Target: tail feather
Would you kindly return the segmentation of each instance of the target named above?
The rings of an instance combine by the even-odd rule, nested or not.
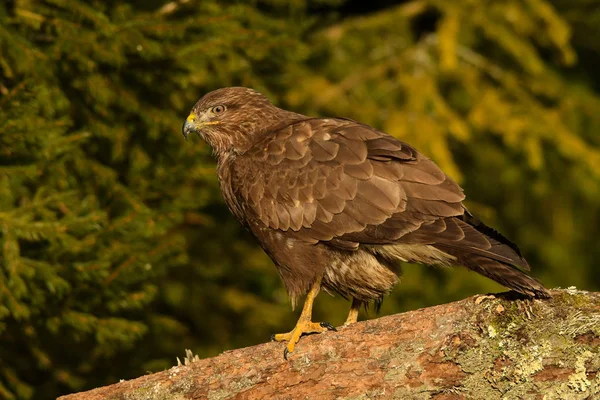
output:
[[[463,231],[465,225],[474,231],[473,233],[484,235],[491,245],[491,248],[487,249],[488,253],[487,256],[509,264],[515,265],[528,271],[530,270],[530,266],[522,255],[516,244],[511,241],[494,229],[486,225],[476,218],[465,209],[465,214],[457,218],[463,223]]]
[[[443,245],[445,247],[465,251],[486,257],[527,270],[531,269],[527,262],[521,255],[516,246],[491,228],[470,219],[466,221],[460,216],[441,219],[422,225],[416,230],[401,237],[401,242],[414,244],[418,243],[423,244]]]
[[[482,255],[465,252],[466,249],[459,251],[454,248],[447,248],[443,246],[438,247],[457,258],[458,263],[511,289],[530,297],[543,298],[550,298],[551,296],[549,292],[540,281],[528,275],[512,265]]]
[[[493,229],[485,225],[474,217],[465,208],[465,214],[458,216],[438,219],[421,225],[418,229],[401,237],[401,242],[409,244],[427,244],[455,257],[458,263],[505,286],[528,296],[544,298],[550,297],[548,290],[536,279],[527,275],[523,270],[530,270],[529,265],[515,244]]]
[[[540,281],[524,273],[521,269],[529,271],[530,266],[522,255],[517,245],[492,228],[484,224],[465,209],[465,213],[457,218],[466,237],[483,235],[492,247],[485,248],[470,246],[465,246],[460,242],[450,243],[446,242],[442,245],[448,253],[456,256],[460,264],[507,287],[530,297],[547,298],[551,297],[549,292]]]

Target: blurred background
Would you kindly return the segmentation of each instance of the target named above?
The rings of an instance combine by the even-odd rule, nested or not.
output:
[[[180,127],[194,103],[208,90],[241,84],[264,92],[276,105],[314,116],[343,116],[366,122],[416,146],[463,186],[472,212],[519,244],[532,267],[532,273],[547,285],[600,291],[600,4],[594,0],[409,0],[289,0],[224,1],[220,0],[6,0],[0,3],[0,399],[50,398],[170,368],[188,347],[201,357],[268,341],[271,333],[289,331],[297,320],[272,262],[229,213],[221,199],[210,149],[197,138],[184,141]],[[457,300],[474,294],[505,290],[494,282],[459,268],[448,270],[408,265],[401,283],[382,305],[384,315]],[[316,302],[315,319],[341,325],[350,306],[345,300],[322,294]],[[361,319],[377,316],[361,312]]]

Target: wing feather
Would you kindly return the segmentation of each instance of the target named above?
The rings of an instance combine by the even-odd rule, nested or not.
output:
[[[446,217],[462,215],[464,211],[461,202],[464,198],[462,190],[433,163],[412,147],[386,134],[364,125],[342,119],[306,119],[269,133],[249,151],[236,159],[235,165],[244,171],[263,171],[264,179],[241,174],[238,184],[246,189],[239,192],[250,212],[265,225],[273,229],[287,232],[309,241],[331,241],[355,248],[354,243],[376,243],[397,241],[428,223],[430,233],[445,231],[458,237],[462,231],[444,221]],[[421,236],[427,236],[424,230]]]

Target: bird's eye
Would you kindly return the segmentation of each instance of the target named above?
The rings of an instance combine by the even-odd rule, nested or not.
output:
[[[211,109],[212,113],[217,114],[224,112],[226,108],[224,105],[220,105],[216,106]]]

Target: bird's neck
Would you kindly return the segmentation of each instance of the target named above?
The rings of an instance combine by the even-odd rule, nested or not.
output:
[[[227,159],[232,156],[240,155],[245,153],[266,136],[272,134],[284,126],[291,124],[295,121],[306,119],[304,115],[273,107],[274,111],[260,115],[254,115],[252,120],[242,122],[234,126],[228,126],[229,135],[220,135],[213,137],[207,137],[208,141],[219,164],[223,163]]]

